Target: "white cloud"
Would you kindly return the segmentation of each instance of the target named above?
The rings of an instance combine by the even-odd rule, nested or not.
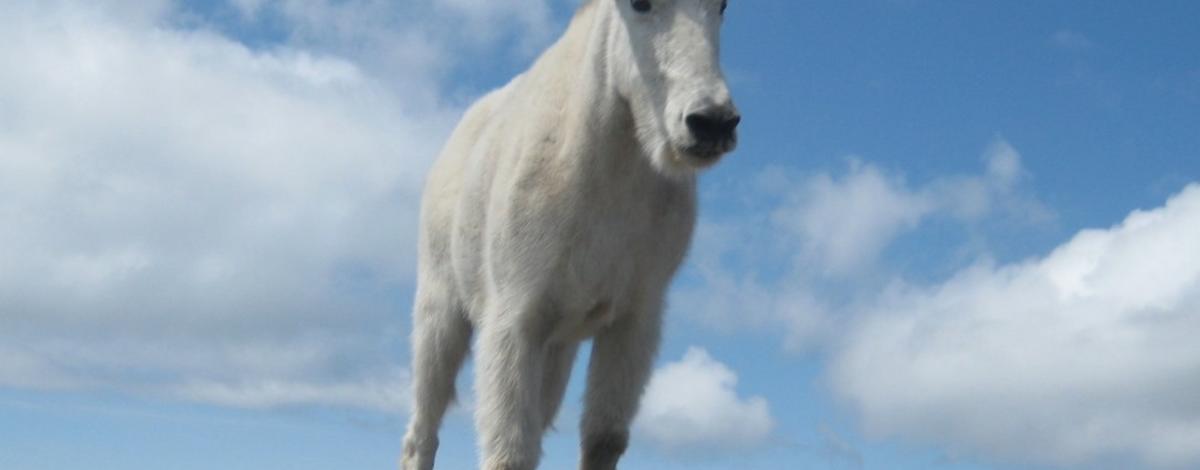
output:
[[[0,25],[0,167],[0,387],[118,390],[239,406],[334,405],[398,411],[405,405],[402,361],[407,308],[394,302],[411,289],[419,192],[423,174],[461,109],[445,105],[440,84],[453,43],[439,42],[387,2],[237,2],[249,14],[296,7],[280,17],[291,36],[269,47],[251,48],[201,20],[178,20],[182,5],[164,1],[113,5],[70,1],[3,3]],[[367,61],[367,50],[388,56]]]
[[[801,263],[821,270],[823,275],[833,277],[856,275],[875,267],[881,253],[898,237],[915,229],[934,216],[949,216],[964,224],[974,223],[986,217],[1002,217],[1037,222],[1052,218],[1051,212],[1033,198],[1021,193],[1021,184],[1027,177],[1021,163],[1021,155],[1007,142],[998,138],[983,153],[985,172],[980,175],[956,175],[937,178],[922,186],[912,187],[901,174],[887,172],[877,166],[851,158],[846,174],[839,176],[822,173],[809,178],[787,194],[785,202],[772,213],[772,223],[796,237],[803,259]]]
[[[790,231],[804,241],[803,247],[806,258],[818,261],[828,274],[845,275],[858,270],[876,259],[885,246],[900,233],[912,229],[934,209],[932,201],[924,195],[908,190],[903,180],[887,176],[877,167],[851,159],[848,175],[839,180],[827,174],[817,175],[805,183],[802,190],[792,194],[789,203],[774,212],[773,220],[777,226]]]
[[[637,433],[657,446],[669,451],[691,450],[726,451],[749,448],[764,443],[771,433],[773,425],[767,401],[761,397],[738,398],[736,387],[738,380],[736,373],[723,364],[712,359],[705,350],[693,347],[688,350],[679,362],[670,363],[656,370],[642,399],[641,410],[635,424]]]
[[[858,321],[833,360],[833,387],[860,412],[866,427],[874,433],[942,444],[959,453],[983,454],[1056,465],[1089,464],[1111,457],[1135,459],[1141,466],[1192,467],[1200,463],[1200,342],[1195,339],[1200,323],[1200,186],[1192,185],[1158,209],[1132,212],[1123,223],[1105,230],[1085,230],[1043,258],[1002,266],[980,264],[966,269],[944,283],[928,288],[898,287],[886,294]]]
[[[550,2],[422,0],[401,5],[385,0],[239,0],[202,4],[165,0],[114,2],[0,0],[0,110],[0,354],[0,387],[119,390],[236,406],[334,405],[398,411],[406,405],[403,354],[407,307],[395,302],[412,289],[418,199],[424,172],[467,100],[448,77],[457,65],[517,49],[527,56],[551,38],[556,22]],[[463,35],[464,22],[487,33]]]
[[[446,26],[444,17],[434,16],[423,2],[409,2],[403,5],[384,0],[259,0],[258,5],[250,4],[251,18],[261,18],[254,25],[270,24],[271,16],[262,14],[267,11],[286,21],[287,45],[350,59],[374,75],[380,77],[380,82],[390,85],[389,90],[403,98],[406,109],[423,109],[437,104],[440,77],[459,59],[457,52],[459,45]],[[497,28],[503,28],[508,22],[498,21]]]
[[[516,25],[520,35],[518,39],[526,49],[533,47],[548,39],[553,29],[550,1],[546,0],[535,1],[523,0],[434,0],[435,5],[458,15],[466,24],[460,31],[472,36],[475,41],[480,42],[492,40],[506,31],[499,25],[505,24]]]
[[[1023,167],[1021,154],[1008,142],[998,138],[986,148],[982,158],[986,168],[984,173],[980,175],[942,177],[932,182],[921,192],[937,206],[939,212],[945,213],[966,224],[976,224],[993,219],[1006,223],[1043,224],[1056,218],[1054,213],[1034,197],[1028,188],[1029,174]]]
[[[479,64],[504,63],[495,57],[525,61],[550,42],[561,25],[552,6],[565,0],[412,0],[400,3],[388,0],[227,0],[231,8],[245,25],[284,34],[289,45],[350,58],[368,70],[394,84],[393,91],[405,95],[409,105],[419,104],[422,94],[406,93],[415,86],[420,89],[456,86],[437,80],[458,65],[468,64],[470,73],[477,73]],[[430,70],[438,71],[439,75],[429,75]]]
[[[177,397],[200,402],[243,408],[269,408],[283,406],[319,405],[363,408],[386,412],[393,412],[408,408],[409,378],[405,370],[396,370],[389,373],[383,373],[353,381],[342,380],[317,383],[310,381],[291,381],[272,379],[258,380],[252,379],[238,383],[224,381],[207,381],[185,382],[162,391]]]
[[[913,185],[903,175],[858,159],[850,159],[845,173],[795,176],[776,169],[766,171],[747,192],[756,193],[755,204],[777,199],[765,212],[759,207],[749,208],[731,217],[699,222],[689,273],[699,279],[678,289],[671,304],[704,323],[725,330],[772,327],[783,332],[788,350],[805,351],[825,346],[847,317],[835,313],[853,308],[861,299],[873,297],[894,274],[882,259],[901,237],[915,232],[933,221],[948,221],[968,234],[969,247],[944,246],[944,251],[968,250],[983,251],[981,228],[996,225],[1038,225],[1053,219],[1053,213],[1032,196],[1020,154],[1006,141],[997,138],[982,153],[983,170],[978,174],[948,175]]]

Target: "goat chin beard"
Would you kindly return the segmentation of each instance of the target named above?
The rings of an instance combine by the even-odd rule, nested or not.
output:
[[[708,166],[685,154],[672,145],[668,144],[657,145],[650,155],[651,163],[660,174],[670,179],[682,181],[688,180],[694,177],[698,171]]]
[[[634,135],[637,141],[637,146],[643,155],[659,173],[672,178],[682,178],[693,169],[688,164],[684,155],[680,153],[665,135],[665,131],[655,120],[641,120],[635,127],[636,131]]]

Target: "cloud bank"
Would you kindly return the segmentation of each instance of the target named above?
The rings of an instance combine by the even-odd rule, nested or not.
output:
[[[944,444],[954,450],[1057,465],[1089,464],[1108,457],[1131,458],[1148,466],[1183,467],[1200,463],[1200,343],[1194,338],[1200,324],[1200,186],[1191,185],[1158,209],[1132,212],[1122,223],[1107,229],[1083,231],[1044,257],[998,267],[985,262],[965,269],[944,283],[926,288],[900,287],[888,293],[856,323],[833,360],[834,388],[857,409],[870,432]]]
[[[746,192],[756,193],[754,205],[731,216],[712,218],[700,221],[686,276],[696,278],[676,292],[672,304],[691,317],[722,330],[769,328],[783,331],[788,349],[805,352],[826,346],[827,339],[835,337],[847,315],[839,313],[853,308],[862,299],[871,297],[894,276],[904,275],[889,268],[886,257],[899,240],[935,222],[945,222],[979,239],[991,225],[1035,226],[1053,220],[1054,214],[1033,196],[1018,151],[1000,138],[987,147],[981,157],[982,168],[979,174],[945,175],[920,184],[909,183],[902,173],[888,170],[857,158],[850,158],[843,173],[820,172],[812,175],[796,175],[777,168],[764,171]],[[983,251],[987,244],[976,241],[979,246],[962,248],[947,245],[940,256],[969,256]]]
[[[851,160],[846,173],[797,177],[773,172],[760,178],[758,190],[777,197],[773,204],[701,224],[693,257],[693,277],[674,301],[681,312],[724,331],[766,330],[781,332],[787,348],[828,361],[831,391],[858,415],[870,435],[938,446],[953,456],[979,457],[1056,466],[1089,466],[1111,461],[1134,467],[1191,468],[1200,463],[1200,357],[1200,257],[1200,186],[1191,185],[1157,209],[1132,212],[1123,222],[1107,229],[1084,230],[1047,253],[1019,262],[997,264],[985,238],[1014,224],[1035,227],[1053,220],[1054,214],[1033,196],[1018,151],[1000,139],[985,150],[981,174],[942,176],[916,185],[902,175],[859,160]],[[941,257],[952,267],[943,275],[925,279],[909,274],[890,257],[909,237],[946,236],[940,224],[967,233],[920,257]]]
[[[419,193],[424,172],[461,111],[437,85],[455,59],[443,52],[458,45],[407,20],[388,2],[241,1],[213,6],[242,12],[234,24],[218,23],[187,5],[166,0],[115,4],[70,1],[0,2],[0,110],[0,346],[0,386],[39,389],[109,389],[236,406],[328,405],[400,412],[406,407],[407,372],[403,369],[407,308],[400,300],[411,290]],[[464,4],[435,19],[500,16],[494,28],[516,28],[507,6],[476,11]],[[265,21],[271,15],[280,37],[244,40],[232,33],[243,22]]]

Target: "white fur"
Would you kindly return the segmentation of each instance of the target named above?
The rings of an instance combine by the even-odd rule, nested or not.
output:
[[[633,12],[629,0],[590,0],[580,10],[561,39],[539,58],[532,68],[469,109],[429,175],[422,208],[418,284],[414,312],[413,351],[414,407],[400,466],[407,470],[432,469],[441,419],[454,394],[454,379],[476,331],[477,428],[484,470],[528,470],[538,466],[542,435],[556,414],[580,342],[594,337],[581,431],[582,469],[613,469],[627,444],[629,428],[658,347],[664,292],[686,252],[695,220],[695,172],[734,147],[731,139],[703,157],[687,152],[696,144],[683,120],[689,112],[718,106],[735,113],[717,61],[721,0],[653,0],[651,13]]]

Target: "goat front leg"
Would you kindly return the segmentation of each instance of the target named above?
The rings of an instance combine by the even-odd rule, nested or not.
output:
[[[530,312],[489,312],[488,323],[480,329],[476,353],[477,365],[476,385],[477,397],[476,422],[482,454],[482,469],[487,470],[535,470],[541,455],[541,440],[543,429],[541,398],[546,344],[540,337],[515,321],[502,317],[508,314],[522,315]]]
[[[628,445],[630,427],[649,376],[660,339],[661,308],[629,312],[596,337],[590,359],[584,414],[581,424],[581,454],[580,469],[585,470],[613,470]]]

